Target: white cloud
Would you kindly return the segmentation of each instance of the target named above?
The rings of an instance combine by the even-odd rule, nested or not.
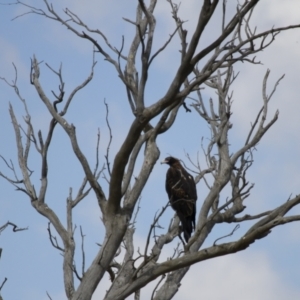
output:
[[[269,24],[280,26],[285,26],[288,24],[295,24],[299,23],[299,11],[296,9],[300,3],[296,0],[289,0],[285,1],[275,0],[270,0],[268,1],[263,1],[258,3],[259,8],[254,16],[253,23],[258,22],[263,23],[269,26]],[[263,16],[262,14],[263,11]]]
[[[225,299],[238,300],[270,300],[293,299],[297,299],[300,295],[299,291],[294,290],[285,282],[281,278],[280,273],[276,273],[268,257],[265,253],[246,250],[246,252],[231,255],[207,261],[194,266],[189,272],[182,282],[182,285],[173,300],[187,299],[192,300],[204,299],[211,300],[221,300]]]

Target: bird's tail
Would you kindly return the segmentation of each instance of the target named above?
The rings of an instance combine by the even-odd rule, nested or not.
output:
[[[185,217],[181,220],[182,225],[182,229],[183,231],[185,241],[186,241],[187,243],[190,238],[193,231],[193,222],[191,217]]]

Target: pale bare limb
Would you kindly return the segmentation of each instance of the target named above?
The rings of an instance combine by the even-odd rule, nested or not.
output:
[[[104,99],[104,103],[106,108],[106,122],[109,132],[109,141],[106,150],[106,154],[105,156],[107,168],[109,175],[111,176],[110,164],[109,159],[109,153],[112,140],[113,136],[112,135],[112,131],[109,123],[108,116],[109,112],[109,108],[107,103]]]
[[[106,199],[101,187],[97,181],[91,170],[86,158],[80,149],[78,144],[74,125],[68,123],[61,115],[57,113],[54,107],[51,103],[49,99],[44,92],[41,85],[39,81],[39,77],[40,71],[38,63],[35,57],[34,57],[32,65],[33,72],[32,73],[32,81],[40,98],[44,103],[55,120],[59,123],[69,136],[73,150],[79,161],[80,162],[90,184],[97,196],[101,209],[104,210],[105,203]]]
[[[82,227],[80,225],[80,232],[82,241],[81,245],[82,259],[82,276],[84,276],[85,270],[85,258],[84,243],[84,238],[85,236],[82,231]]]

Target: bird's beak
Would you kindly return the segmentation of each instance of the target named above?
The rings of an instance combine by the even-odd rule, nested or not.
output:
[[[160,162],[162,163],[160,164],[163,164],[168,163],[164,160]]]

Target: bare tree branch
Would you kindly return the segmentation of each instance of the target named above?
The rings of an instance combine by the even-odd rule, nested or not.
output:
[[[12,226],[13,228],[12,227],[13,232],[24,231],[24,230],[28,230],[28,227],[24,228],[20,228],[15,224],[9,221],[7,223],[1,226],[0,227],[0,235],[8,226]],[[1,287],[0,289],[1,291]]]

